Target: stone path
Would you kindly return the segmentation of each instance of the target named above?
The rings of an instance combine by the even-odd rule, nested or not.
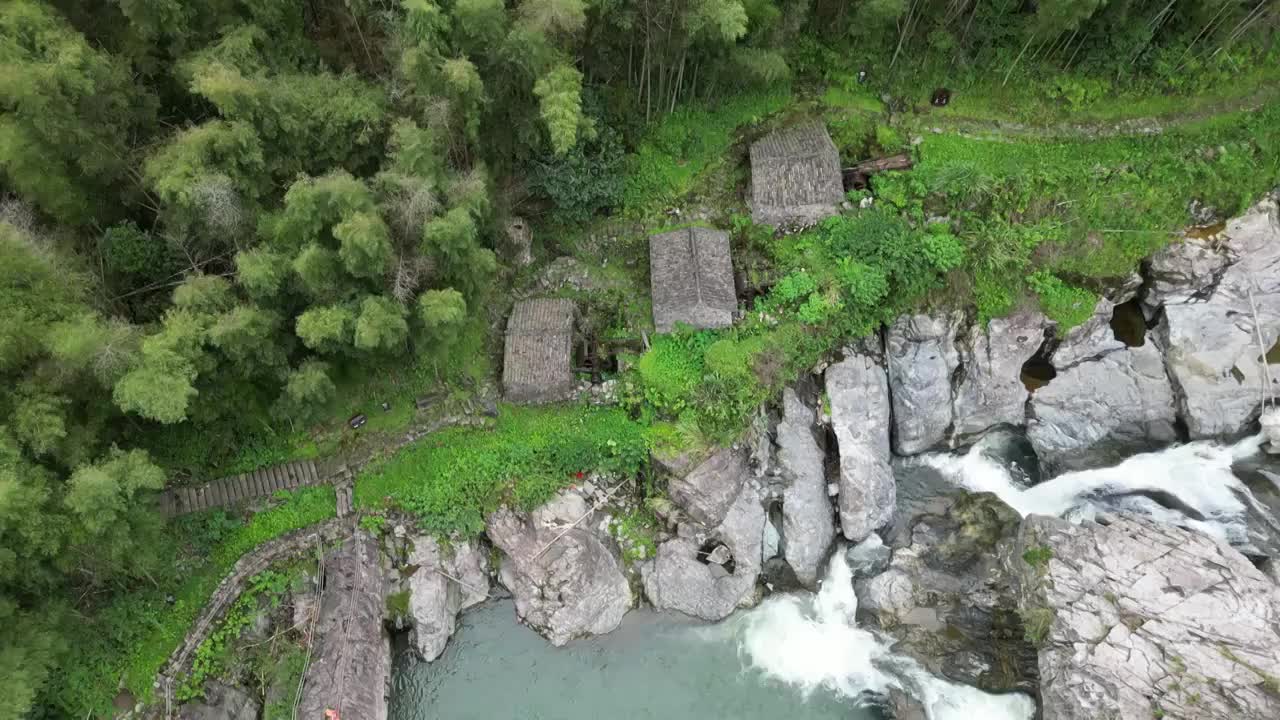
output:
[[[342,518],[349,516],[354,510],[354,473],[350,468],[344,465],[334,475],[332,481],[335,487],[337,517]]]
[[[226,506],[248,499],[269,496],[280,490],[291,490],[303,486],[318,485],[330,480],[310,459],[260,469],[251,473],[232,476],[212,481],[201,486],[172,488],[161,494],[160,505],[163,514],[168,517]]]

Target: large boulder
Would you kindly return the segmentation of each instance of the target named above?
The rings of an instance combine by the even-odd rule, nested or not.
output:
[[[1209,536],[1134,516],[1102,515],[1095,521],[1077,525],[1053,517],[1031,516],[1025,520],[1016,545],[1004,560],[1018,579],[1021,611],[1027,636],[1037,642],[1043,720],[1150,720],[1271,720],[1280,716],[1280,589],[1231,547]]]
[[[1089,319],[1063,333],[1051,356],[1051,363],[1056,370],[1061,371],[1085,361],[1097,358],[1107,353],[1124,349],[1126,344],[1117,338],[1110,324],[1116,305],[1106,298],[1099,298]]]
[[[896,486],[890,463],[891,454],[889,441],[891,413],[886,374],[875,354],[865,352],[850,352],[844,360],[827,368],[824,375],[825,387],[831,410],[831,425],[836,438],[840,460],[839,511],[842,532],[850,541],[859,542],[876,530],[892,521],[896,502]]]
[[[944,442],[952,421],[952,378],[959,365],[959,354],[955,342],[957,333],[963,322],[963,313],[952,313],[945,315],[904,315],[889,326],[886,337],[886,363],[894,420],[894,448],[899,455],[911,455],[930,449]]]
[[[720,620],[739,608],[752,604],[756,598],[756,582],[762,566],[762,540],[766,517],[755,481],[742,483],[739,493],[716,525],[708,528],[687,523],[681,526],[677,536],[659,545],[655,559],[640,566],[644,592],[654,607],[660,610],[673,610],[708,621]]]
[[[697,522],[710,526],[717,524],[737,497],[744,481],[749,476],[746,454],[733,449],[726,448],[719,450],[688,472],[676,475],[668,481],[668,496],[686,513]]]
[[[1133,452],[1154,449],[1177,440],[1175,399],[1165,369],[1163,357],[1150,341],[1138,347],[1117,349],[1061,370],[1054,379],[1031,395],[1031,411],[1027,435],[1042,463],[1055,470],[1079,469],[1109,464]]]
[[[257,720],[260,709],[258,702],[243,689],[227,685],[214,681],[207,681],[204,686],[204,697],[199,701],[187,703],[178,707],[177,717],[181,720]]]
[[[783,417],[776,430],[777,460],[782,478],[787,484],[782,493],[782,523],[781,542],[784,558],[791,567],[799,583],[811,589],[816,587],[823,561],[836,535],[832,503],[828,495],[824,466],[824,455],[814,436],[815,411],[803,403],[793,390],[788,388],[783,395]]]
[[[457,614],[462,610],[484,601],[489,593],[489,566],[487,554],[474,540],[453,543],[448,547],[441,547],[434,537],[422,536],[413,539],[406,567],[413,569],[407,580],[409,618],[412,624],[414,646],[424,660],[431,661],[440,656],[456,627]]]
[[[1228,257],[1210,238],[1189,236],[1170,244],[1153,255],[1147,265],[1146,292],[1142,301],[1149,312],[1154,312],[1167,303],[1187,303],[1214,287],[1228,264]]]
[[[880,628],[895,638],[894,651],[912,657],[936,674],[990,691],[1034,691],[1035,655],[1023,638],[1017,617],[1015,593],[999,560],[1001,548],[1014,540],[1021,518],[993,494],[958,494],[936,500],[909,519],[900,520],[888,569],[854,581],[859,603],[859,620]]]
[[[1022,426],[1025,421],[1025,408],[1028,392],[1021,378],[1023,366],[1043,345],[1048,321],[1039,312],[1019,311],[1009,316],[990,320],[986,328],[976,325],[971,328],[961,344],[960,356],[964,374],[955,392],[953,435],[959,439],[966,439],[999,425]]]
[[[1268,198],[1240,217],[1228,221],[1219,247],[1228,265],[1217,274],[1217,282],[1191,295],[1169,295],[1164,302],[1164,318],[1158,329],[1158,338],[1165,353],[1168,370],[1178,396],[1180,413],[1192,439],[1236,436],[1245,433],[1258,416],[1265,383],[1272,382],[1265,356],[1280,336],[1280,217],[1275,199]]]
[[[553,645],[560,646],[575,638],[610,632],[617,627],[634,602],[615,547],[593,529],[592,519],[583,515],[591,509],[575,492],[564,492],[553,502],[531,514],[516,511],[506,506],[501,507],[487,518],[486,532],[492,543],[504,553],[498,580],[512,593],[520,619],[545,636]]]

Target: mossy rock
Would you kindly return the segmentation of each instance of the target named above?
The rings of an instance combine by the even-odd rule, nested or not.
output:
[[[948,511],[946,517],[947,532],[943,539],[931,552],[927,560],[930,565],[958,569],[962,569],[985,557],[989,557],[1002,540],[1012,537],[1021,522],[1020,515],[991,492],[961,495]]]

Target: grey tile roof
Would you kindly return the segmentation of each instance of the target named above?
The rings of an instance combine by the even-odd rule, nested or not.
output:
[[[692,227],[650,236],[650,261],[651,287],[654,323],[659,332],[670,332],[678,321],[699,328],[717,328],[731,325],[737,304],[728,233],[708,228]]]
[[[752,215],[756,222],[770,225],[809,224],[836,213],[844,195],[838,151],[822,123],[811,121],[776,131],[753,144],[750,150],[752,174]]]
[[[560,399],[572,391],[575,384],[572,369],[572,346],[576,307],[570,299],[541,298],[521,301],[516,304],[508,321],[505,343],[503,375],[504,394],[508,400],[515,402],[543,402]]]

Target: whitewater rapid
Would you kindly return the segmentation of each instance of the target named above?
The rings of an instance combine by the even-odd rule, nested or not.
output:
[[[991,445],[1004,441],[997,435],[989,435],[962,455],[950,454],[926,455],[916,461],[935,468],[947,481],[973,492],[992,492],[1022,516],[1033,514],[1059,516],[1078,521],[1094,518],[1100,510],[1122,510],[1144,514],[1158,521],[1188,527],[1238,545],[1247,542],[1247,506],[1258,508],[1249,490],[1232,471],[1233,463],[1257,455],[1264,440],[1260,435],[1230,445],[1200,441],[1133,456],[1112,467],[1065,473],[1029,488],[1021,484],[1011,466],[998,461]],[[1165,498],[1164,504],[1152,498]]]
[[[858,627],[855,620],[858,603],[851,573],[842,548],[833,554],[818,593],[790,593],[769,596],[758,607],[735,616],[725,627],[735,636],[744,664],[768,678],[791,686],[806,696],[822,688],[860,703],[875,695],[883,696],[891,689],[899,689],[921,701],[930,720],[1029,720],[1035,713],[1035,702],[1025,694],[993,694],[935,677],[910,658],[893,654],[888,643],[872,632]]]

